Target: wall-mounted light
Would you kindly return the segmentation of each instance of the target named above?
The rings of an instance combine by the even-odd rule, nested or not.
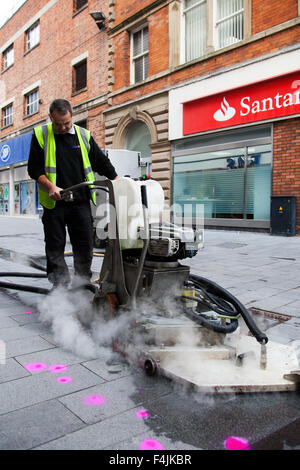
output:
[[[91,17],[93,18],[97,25],[100,31],[104,30],[105,28],[105,20],[106,18],[104,14],[100,11],[90,12]]]

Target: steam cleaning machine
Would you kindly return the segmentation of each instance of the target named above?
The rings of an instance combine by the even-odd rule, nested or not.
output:
[[[292,391],[297,389],[300,378],[299,364],[296,353],[291,347],[268,340],[266,334],[260,330],[244,305],[228,291],[212,281],[191,273],[188,265],[181,264],[181,260],[193,258],[203,246],[203,230],[192,225],[176,224],[164,220],[165,206],[164,193],[160,184],[152,179],[121,177],[113,181],[107,180],[81,183],[62,191],[62,197],[72,203],[73,192],[85,185],[91,189],[103,191],[106,195],[102,221],[98,236],[106,239],[105,251],[98,279],[86,287],[93,292],[92,306],[104,319],[127,315],[129,328],[114,341],[114,349],[130,356],[133,350],[148,376],[160,373],[204,392],[255,392]],[[24,290],[45,294],[49,293],[48,289],[0,282],[0,287]],[[46,277],[32,273],[32,277]],[[32,266],[39,269],[35,261]],[[21,276],[20,272],[10,274]]]

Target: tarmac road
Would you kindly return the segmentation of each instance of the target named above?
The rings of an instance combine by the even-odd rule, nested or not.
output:
[[[78,321],[74,321],[69,301],[54,297],[50,303],[46,303],[43,295],[0,288],[0,450],[108,450],[112,451],[139,450],[143,443],[153,450],[165,449],[179,454],[181,450],[191,455],[198,450],[224,450],[226,437],[233,436],[245,439],[252,450],[300,450],[300,405],[299,392],[240,394],[221,394],[211,395],[189,390],[160,375],[149,377],[135,364],[126,364],[119,355],[112,355],[108,346],[99,350]],[[257,318],[261,327],[265,329],[269,339],[295,348],[300,354],[300,237],[282,237],[261,233],[214,230],[205,230],[205,247],[193,259],[183,262],[190,265],[192,272],[211,279],[234,294],[247,307],[272,312],[278,315]],[[0,272],[32,272],[32,268],[22,264],[22,259],[17,256],[12,259],[10,250],[25,255],[44,256],[42,225],[39,219],[1,216],[0,221]],[[34,280],[22,278],[14,281],[50,288],[47,279]],[[104,344],[109,336],[98,322],[96,338]],[[101,257],[94,257],[93,268],[96,277],[102,262]],[[4,276],[2,280],[13,280]],[[79,303],[85,299],[76,298]]]

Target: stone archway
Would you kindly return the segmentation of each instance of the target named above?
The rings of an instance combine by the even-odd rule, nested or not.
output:
[[[151,145],[157,143],[158,138],[155,124],[153,120],[149,115],[149,114],[143,111],[140,111],[138,106],[135,106],[130,109],[128,113],[120,119],[115,130],[113,139],[112,148],[120,149],[125,148],[125,142],[127,131],[129,127],[133,122],[138,121],[145,123],[150,133],[151,139]]]

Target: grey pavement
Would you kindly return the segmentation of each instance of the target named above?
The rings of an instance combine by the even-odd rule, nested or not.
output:
[[[136,363],[127,363],[110,349],[111,339],[122,325],[115,325],[115,331],[106,331],[104,324],[84,310],[90,299],[90,293],[80,297],[51,296],[0,288],[0,450],[109,450],[114,451],[139,450],[143,440],[154,445],[158,443],[166,450],[191,452],[203,450],[223,450],[226,436],[238,436],[247,439],[252,449],[300,449],[300,405],[299,392],[210,395],[187,389],[161,375],[148,377]],[[193,258],[181,262],[190,265],[192,272],[215,281],[236,296],[253,314],[259,326],[265,331],[270,339],[294,347],[300,355],[300,236],[290,237],[271,236],[267,233],[225,230],[206,230],[204,248]],[[13,281],[8,272],[38,272],[25,264],[25,255],[44,257],[44,247],[42,225],[39,219],[0,216],[0,272],[5,274],[0,280]],[[50,288],[47,279],[14,278],[13,282]],[[96,279],[101,266],[102,258],[94,256],[93,271]],[[147,410],[147,418],[138,417],[141,410]],[[50,366],[65,366],[53,372]],[[74,317],[74,307],[82,313]],[[72,257],[67,262],[72,267]]]

